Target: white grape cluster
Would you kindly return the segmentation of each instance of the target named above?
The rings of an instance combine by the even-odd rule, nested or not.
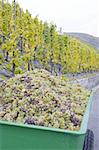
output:
[[[52,75],[48,72],[42,69],[37,71],[37,69],[32,72],[28,72],[23,75],[17,75],[14,77],[2,83],[0,87],[0,119],[3,120],[27,124],[36,125],[48,127],[58,128],[72,130],[79,130],[84,112],[90,95],[90,92],[79,85],[73,85],[69,84],[60,76],[54,76]]]

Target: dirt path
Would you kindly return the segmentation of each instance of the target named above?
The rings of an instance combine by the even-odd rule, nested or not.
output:
[[[92,106],[90,115],[88,128],[92,130],[94,133],[94,141],[95,139],[94,144],[94,150],[99,150],[99,87],[98,89],[94,95],[93,98]]]

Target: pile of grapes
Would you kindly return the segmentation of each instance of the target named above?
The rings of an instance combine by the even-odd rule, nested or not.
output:
[[[73,85],[69,84],[61,77],[56,77],[52,75],[48,72],[42,69],[37,71],[37,69],[32,72],[28,72],[23,75],[18,75],[4,82],[0,85],[0,120],[4,120],[8,121],[21,123],[49,127],[65,129],[72,130],[79,130],[83,116],[88,100],[89,95],[90,97],[90,92],[78,85]]]

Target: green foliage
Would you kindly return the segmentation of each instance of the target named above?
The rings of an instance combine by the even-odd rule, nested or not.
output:
[[[17,67],[15,71],[15,74],[23,74],[24,73],[23,68],[22,70],[19,66],[19,68]]]
[[[34,66],[33,61],[37,60],[43,67],[44,68],[49,70],[52,72],[56,72],[56,66],[58,65],[60,66],[59,71],[64,73],[69,72],[75,73],[89,71],[95,71],[99,70],[99,55],[95,50],[95,49],[85,44],[74,38],[69,37],[65,34],[61,35],[57,32],[57,27],[53,24],[49,24],[46,22],[43,23],[37,16],[33,18],[29,12],[28,10],[24,11],[23,10],[15,0],[14,0],[12,4],[10,4],[7,2],[3,0],[3,1],[0,0],[0,54],[0,64],[5,63],[7,68],[13,72],[13,73],[17,73],[18,68],[23,68],[23,72],[27,70],[33,70]]]
[[[2,64],[3,60],[3,55],[4,54],[0,53],[0,66]]]

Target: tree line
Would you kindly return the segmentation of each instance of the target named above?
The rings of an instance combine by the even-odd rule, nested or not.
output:
[[[27,9],[25,12],[15,0],[14,0],[11,5],[8,0],[0,0],[0,64],[5,66],[8,70],[12,71],[13,74],[22,73],[27,70],[29,71],[34,69],[36,63],[37,63],[43,67],[43,68],[48,70],[52,73],[65,73],[69,72],[74,73],[89,71],[95,71],[99,70],[99,55],[94,48],[85,44],[74,38],[70,37],[65,34],[60,35],[57,30],[57,26],[53,23],[49,24],[46,22],[41,22],[43,21],[38,18],[38,16],[33,17]]]

